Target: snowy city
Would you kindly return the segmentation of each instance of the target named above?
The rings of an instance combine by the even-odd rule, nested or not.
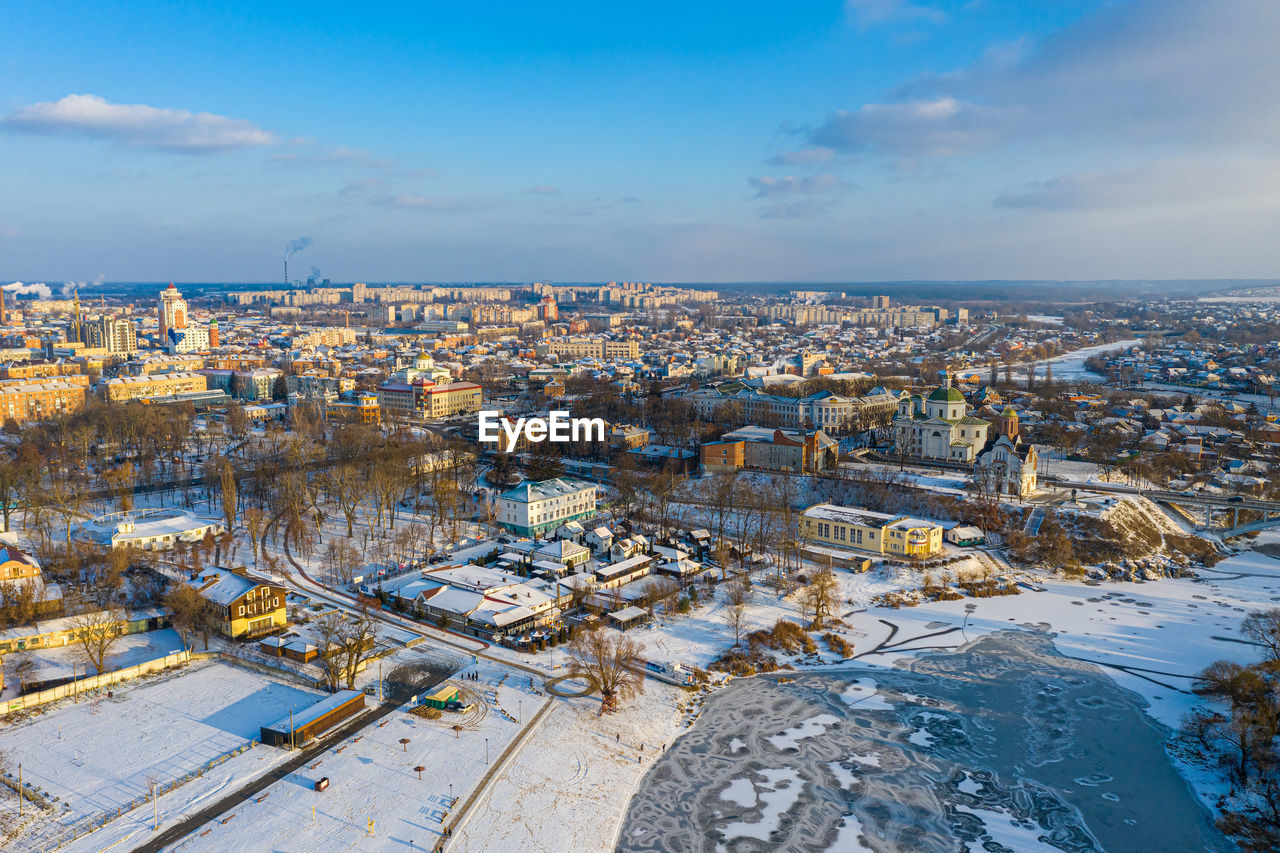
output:
[[[0,192],[0,851],[91,853],[773,853],[1271,853],[1280,849],[1280,292],[1275,131],[1280,5],[1259,0],[664,2],[636,6],[585,3],[103,4],[70,1],[5,9]]]

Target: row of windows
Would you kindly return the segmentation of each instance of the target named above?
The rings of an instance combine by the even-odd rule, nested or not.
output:
[[[246,606],[241,604],[238,608],[238,616],[243,617],[246,613]],[[271,607],[274,609],[279,607],[279,598],[276,597],[271,600]]]
[[[865,531],[859,527],[847,527],[843,525],[836,525],[826,522],[819,522],[815,523],[816,535],[821,538],[842,542],[848,542],[858,545],[863,544]],[[869,538],[875,538],[873,533]]]

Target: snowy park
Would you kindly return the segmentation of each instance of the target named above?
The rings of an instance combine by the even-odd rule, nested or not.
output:
[[[257,739],[260,727],[295,709],[311,704],[320,694],[238,668],[214,662],[194,665],[155,679],[142,679],[122,688],[83,695],[78,702],[66,700],[46,712],[5,728],[0,734],[0,752],[14,775],[20,763],[24,783],[38,788],[53,804],[54,810],[23,839],[27,846],[61,841],[73,831],[126,811],[148,798],[153,785],[164,789]],[[236,772],[247,775],[259,772],[279,753],[253,748],[219,764],[219,773]],[[161,797],[161,807],[167,809],[190,794],[186,784]],[[95,835],[82,840],[92,844],[84,849],[99,849],[105,836]],[[147,805],[145,819],[151,819],[152,807]]]

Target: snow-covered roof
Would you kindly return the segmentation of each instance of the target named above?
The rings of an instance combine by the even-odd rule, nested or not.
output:
[[[447,587],[429,599],[430,608],[453,613],[470,614],[484,602],[484,594],[451,587]]]
[[[271,731],[289,734],[291,725],[296,730],[316,721],[325,715],[347,704],[357,697],[363,697],[363,692],[355,690],[341,690],[322,699],[309,707],[282,718],[270,726],[263,727]]]
[[[613,613],[609,614],[610,618],[623,623],[645,617],[647,614],[645,610],[641,608],[633,606],[629,606]]]
[[[238,574],[226,568],[212,568],[205,571],[188,583],[199,590],[202,596],[213,603],[225,606],[230,604],[251,590],[268,582],[264,579]]]

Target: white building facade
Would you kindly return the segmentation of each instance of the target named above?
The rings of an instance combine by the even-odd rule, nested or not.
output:
[[[525,483],[502,494],[498,499],[497,523],[503,528],[519,535],[535,537],[546,535],[567,522],[592,518],[596,513],[597,489],[596,485],[569,478],[556,479]]]

